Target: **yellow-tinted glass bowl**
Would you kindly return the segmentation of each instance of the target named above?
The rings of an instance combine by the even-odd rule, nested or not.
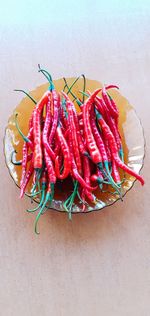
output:
[[[129,103],[126,98],[122,96],[120,92],[116,89],[112,89],[108,91],[114,99],[119,109],[119,128],[122,139],[125,161],[128,166],[138,173],[139,173],[143,165],[144,153],[144,144],[145,146],[143,131],[139,118],[138,118],[134,109]],[[18,114],[18,119],[19,125],[24,134],[27,135],[28,131],[28,121],[34,107],[34,103],[26,96],[17,106],[8,121],[8,124],[5,131],[4,142],[4,149],[6,164],[13,179],[18,187],[20,183],[21,171],[21,166],[16,166],[11,163],[11,155],[14,150],[17,150],[16,160],[22,159],[22,151],[23,141],[16,128],[14,119],[16,111]],[[87,204],[86,207],[85,212],[99,210],[116,202],[120,197],[111,193],[109,186],[104,189],[108,192],[103,193],[98,190],[96,192],[97,201],[96,204]],[[71,192],[71,186],[65,182],[60,187],[56,185],[54,199],[50,208],[60,211],[64,211],[63,207],[63,203]],[[132,187],[135,180],[136,179],[126,173],[125,179],[122,185],[122,190],[123,196]],[[43,94],[48,89],[48,84],[45,84],[38,87],[30,93],[37,102]],[[86,89],[92,92],[97,88],[102,87],[101,83],[97,81],[87,79],[86,85]],[[72,90],[79,98],[83,98],[79,91],[79,90],[83,90],[83,82],[80,78]],[[64,88],[64,83],[63,79],[53,81],[58,92]],[[73,207],[72,212],[82,212],[82,206],[77,200]],[[26,195],[30,194],[31,185],[30,181],[26,191]],[[75,78],[67,78],[68,85],[71,85]]]

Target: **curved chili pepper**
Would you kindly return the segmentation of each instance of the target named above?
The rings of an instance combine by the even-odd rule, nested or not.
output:
[[[43,144],[45,147],[47,151],[47,152],[54,162],[56,157],[56,156],[54,152],[50,146],[49,143],[48,137],[51,124],[52,119],[51,115],[50,106],[50,97],[46,105],[46,120],[45,118],[44,126],[42,134],[42,140]]]
[[[56,91],[55,89],[52,90],[52,94],[53,110],[53,120],[51,129],[49,137],[49,144],[51,144],[53,139],[55,135],[56,130],[58,123],[59,112],[60,104],[60,96]]]
[[[71,160],[69,147],[67,143],[65,138],[64,137],[61,129],[59,125],[56,130],[57,136],[60,142],[61,148],[64,158],[64,167],[63,172],[64,173],[60,174],[59,169],[58,156],[56,157],[55,164],[55,169],[56,175],[60,180],[67,178],[68,174],[69,175],[71,167]]]
[[[31,138],[32,140],[33,133],[33,129],[32,126],[29,130],[27,137],[23,135],[23,133],[21,132],[24,137],[25,141],[23,145],[22,154],[22,172],[21,176],[20,185],[21,190],[22,190],[23,184],[25,180],[27,167],[28,157],[28,153],[29,145],[33,150],[33,144]],[[18,125],[18,124],[17,120],[16,122],[17,129],[19,129],[21,131]],[[17,115],[16,118],[17,119]]]
[[[28,183],[29,183],[29,181],[33,173],[34,169],[33,163],[33,159],[32,158],[29,169],[21,186],[20,198],[24,197],[23,196]]]
[[[85,180],[82,178],[77,169],[77,167],[75,161],[73,152],[72,141],[71,137],[70,135],[69,142],[70,154],[71,158],[72,174],[72,175],[76,181],[77,180],[80,183],[82,187],[86,188],[91,191],[94,190],[98,189],[96,188],[98,187],[92,187],[86,184]]]
[[[97,95],[94,101],[95,105],[96,105],[97,109],[102,115],[105,119],[105,112],[103,104],[104,103],[103,99],[102,99],[98,96]],[[87,89],[87,93],[84,93],[88,98],[91,94],[92,93],[88,90]],[[83,95],[83,91],[79,91],[82,93]]]
[[[112,161],[112,176],[115,182],[120,185],[121,181],[119,171],[118,171],[116,163],[114,159]]]
[[[105,87],[103,87],[102,90],[102,96],[109,110],[111,115],[112,115],[112,117],[118,120],[119,112],[117,108],[117,106],[115,109],[111,102],[110,98],[108,97]]]
[[[90,180],[91,176],[91,172],[90,167],[89,158],[85,156],[83,156],[83,169],[84,179],[86,183],[90,186],[91,186],[91,182]],[[96,201],[95,200],[95,197],[89,190],[85,189],[83,189],[84,191],[84,195],[92,202]]]
[[[110,173],[109,168],[108,162],[108,158],[105,147],[104,143],[100,135],[95,122],[94,112],[92,108],[91,113],[91,127],[93,132],[93,136],[94,136],[100,153],[101,155],[101,161],[97,162],[98,166],[102,172],[106,177],[106,174],[113,187],[117,190],[119,189],[117,185],[114,181]],[[103,162],[106,169],[106,173],[104,169],[103,170],[102,162]]]
[[[67,115],[68,115],[66,110],[66,106],[64,110],[64,107],[65,106],[64,103],[65,99],[64,101],[62,100],[60,108],[60,119],[62,123],[62,124],[66,129],[68,125],[67,120]]]
[[[87,155],[87,151],[84,144],[81,133],[80,134],[81,128],[81,124],[79,125],[78,117],[76,111],[74,110],[73,112],[75,124],[76,126],[77,139],[78,141],[80,153],[83,155]]]
[[[102,162],[108,161],[108,157],[106,151],[104,143],[100,134],[97,127],[95,117],[94,110],[94,106],[91,110],[91,118],[90,123],[91,121],[91,126],[94,138],[95,138],[97,147],[98,147],[102,159],[98,163],[102,161],[104,161]]]
[[[97,97],[97,99],[101,104],[102,108],[103,106],[104,115],[101,113],[103,117],[109,126],[112,132],[113,133],[117,143],[118,148],[118,152],[122,146],[120,136],[117,125],[116,126],[116,121],[114,121],[114,120],[110,115],[107,109],[107,107],[105,103],[101,98]],[[98,112],[99,112],[98,106],[97,108]]]
[[[52,161],[46,150],[46,148],[44,148],[44,152],[45,162],[47,170],[49,181],[51,184],[55,184],[56,182],[56,176],[53,165]]]
[[[104,87],[106,88],[104,89],[108,90],[114,88],[118,89],[120,88],[116,85],[111,84]]]
[[[47,104],[48,101],[50,96],[50,91],[47,91],[42,97],[39,102],[38,102],[34,111],[33,112],[33,129],[34,147],[34,167],[36,170],[41,169],[42,165],[43,157],[42,149],[41,134],[41,116],[41,112],[45,104]]]
[[[58,136],[57,138],[57,134],[56,132],[55,142],[55,146],[54,151],[56,158],[58,156],[61,149],[61,145]],[[69,133],[69,128],[67,128],[64,132],[62,129],[63,135],[66,140],[67,141]]]
[[[119,116],[118,114],[118,118],[115,119],[114,130],[114,135],[116,139],[118,147],[119,153],[119,155],[122,161],[124,162],[124,156],[123,147],[122,145],[121,138],[118,126]],[[110,99],[110,101],[115,110],[119,110],[117,108],[117,106],[113,98],[107,93]],[[112,131],[113,133],[113,130]]]
[[[119,113],[117,106],[115,102],[109,93],[107,91],[107,94],[110,100],[111,104],[114,109],[115,112],[118,113],[118,116],[116,118],[116,124],[118,128],[118,123]]]
[[[133,176],[140,181],[143,186],[144,184],[144,179],[138,174],[131,169],[120,160],[118,153],[118,151],[114,136],[111,131],[109,127],[102,117],[98,112],[97,114],[97,118],[100,125],[109,142],[110,147],[113,159],[115,160],[116,165],[128,173]]]
[[[102,109],[103,107],[103,112],[99,110],[101,109],[96,105],[99,105],[95,102],[97,110],[101,113],[103,117],[109,126],[115,137],[117,143],[119,154],[123,162],[123,151],[122,146],[121,139],[118,127],[118,118],[115,119],[115,120],[111,117],[109,112],[108,111],[107,107],[104,101],[104,100],[97,96],[96,98],[101,105]]]
[[[73,113],[73,109],[74,105],[73,104],[70,100],[68,96],[63,92],[62,93],[64,97],[65,97],[67,101],[66,100],[66,105],[68,113],[68,117],[70,129],[71,136],[72,138],[73,148],[75,155],[75,159],[77,166],[77,167],[79,174],[82,174],[82,166],[80,153],[79,149],[79,145],[77,135],[77,131],[75,123],[75,121]]]
[[[84,129],[86,141],[87,146],[91,157],[94,163],[100,163],[102,160],[102,158],[95,141],[91,128],[90,122],[89,113],[92,103],[93,103],[96,96],[99,93],[100,89],[97,89],[86,101],[84,104],[83,109],[83,115]]]

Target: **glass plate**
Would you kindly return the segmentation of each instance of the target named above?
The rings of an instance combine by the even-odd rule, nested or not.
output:
[[[127,100],[117,89],[112,89],[108,91],[114,99],[119,109],[119,128],[122,139],[126,164],[135,171],[139,173],[143,165],[145,144],[143,132],[143,129],[134,109]],[[13,179],[16,184],[19,188],[21,172],[21,166],[14,166],[11,162],[11,155],[14,150],[17,150],[16,160],[22,159],[22,148],[23,142],[21,136],[19,135],[15,126],[14,118],[17,111],[18,115],[18,119],[19,125],[24,134],[26,135],[28,131],[28,121],[34,106],[34,103],[26,97],[19,103],[10,117],[5,131],[4,142],[4,149],[6,164]],[[101,209],[114,203],[119,199],[119,196],[113,194],[107,185],[105,194],[98,191],[95,194],[97,198],[96,204],[87,204],[84,212],[88,212]],[[65,181],[61,186],[56,186],[55,193],[55,198],[52,203],[50,208],[59,211],[64,211],[63,207],[63,203],[71,191],[71,184]],[[122,185],[122,190],[123,196],[129,191],[135,182],[135,178],[125,173],[125,179]],[[29,93],[38,101],[43,94],[48,89],[48,84],[44,84]],[[87,79],[86,85],[86,89],[92,92],[97,88],[102,87],[101,83],[97,81]],[[78,90],[83,90],[83,83],[82,79],[80,79],[75,85],[72,91],[80,98],[82,97]],[[61,91],[64,86],[64,82],[62,78],[54,81],[57,91]],[[72,210],[73,213],[82,212],[82,205],[76,200]],[[71,85],[75,78],[67,78],[68,85]],[[31,181],[26,189],[26,195],[29,194],[31,186]]]

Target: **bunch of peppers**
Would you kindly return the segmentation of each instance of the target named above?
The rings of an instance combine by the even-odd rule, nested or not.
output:
[[[32,183],[31,198],[39,197],[39,204],[33,209],[26,211],[31,212],[37,212],[35,223],[35,232],[38,233],[37,224],[47,205],[50,205],[54,197],[54,192],[58,182],[70,178],[73,184],[73,188],[72,192],[63,204],[63,208],[68,212],[70,219],[71,217],[73,204],[76,197],[81,201],[83,213],[86,208],[86,203],[96,203],[96,198],[93,192],[98,189],[103,192],[103,188],[108,185],[112,187],[115,195],[116,193],[122,198],[121,186],[122,182],[119,171],[121,169],[138,179],[143,186],[144,182],[142,177],[127,166],[124,162],[123,148],[118,126],[119,116],[119,112],[116,104],[109,93],[109,89],[119,89],[114,85],[105,86],[92,92],[86,90],[86,80],[84,75],[82,75],[84,84],[81,93],[82,98],[80,99],[73,94],[72,88],[80,77],[75,80],[70,87],[64,77],[64,89],[60,94],[56,90],[51,75],[39,66],[39,72],[42,72],[49,81],[49,88],[37,103],[28,93],[23,90],[18,90],[24,92],[35,104],[33,111],[28,124],[28,133],[26,137],[20,129],[17,118],[18,114],[15,115],[16,128],[23,138],[24,142],[22,150],[22,161],[15,161],[12,155],[12,163],[22,167],[22,172],[20,184],[20,197],[22,198],[31,179]],[[75,98],[72,102],[69,97],[69,93]]]

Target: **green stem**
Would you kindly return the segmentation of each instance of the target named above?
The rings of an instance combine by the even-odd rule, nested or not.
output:
[[[77,193],[78,183],[78,181],[75,181],[74,184],[74,188],[73,192],[65,202],[63,205],[64,208],[68,213],[69,218],[71,221],[72,217],[72,207],[75,197]]]
[[[30,213],[31,212],[32,213],[38,210],[43,204],[45,196],[45,188],[43,188],[42,191],[41,199],[40,202],[37,207],[36,207],[32,209],[27,209],[26,211]]]
[[[41,169],[37,171],[36,178],[36,180],[31,191],[31,194],[35,192],[34,191],[36,188],[38,184],[41,177],[42,171],[43,173],[43,168],[41,168]]]
[[[79,190],[77,190],[77,195],[82,204],[84,204],[88,205],[88,204],[85,200],[84,202],[80,195]]]
[[[48,71],[44,69],[41,69],[40,64],[38,64],[39,69],[38,72],[42,72],[42,73],[46,78],[50,84],[50,87],[49,88],[51,91],[54,90],[55,87],[54,86],[52,79],[52,77]]]
[[[17,129],[19,133],[22,137],[25,142],[30,142],[30,141],[22,132],[18,124],[18,119],[17,121],[18,113],[16,113],[15,116],[15,124]]]
[[[74,94],[71,90],[73,86],[77,81],[80,77],[76,78],[76,80],[72,83],[71,87],[69,87],[67,82],[65,77],[64,79],[63,77],[63,79],[68,90],[68,94],[67,92],[68,95],[70,93],[73,97],[79,106],[80,106],[82,105],[82,101],[81,103],[80,101]]]
[[[14,161],[13,158],[14,154],[18,153],[17,152],[15,149],[11,154],[11,163],[14,165],[18,165],[16,166],[22,165],[22,160],[18,161]]]
[[[121,147],[119,151],[119,155],[123,163],[124,163],[124,154],[122,146]]]
[[[43,204],[37,216],[36,215],[35,224],[35,233],[38,234],[40,233],[37,231],[37,225],[41,215],[42,215],[43,212],[46,206],[46,205],[51,198],[52,201],[51,194],[50,192],[47,192],[44,203]]]
[[[31,194],[28,194],[28,196],[32,198],[36,196],[37,195],[38,195],[42,192],[41,188],[40,191],[35,192]]]
[[[68,113],[66,109],[66,99],[64,97],[62,100],[62,105],[65,115],[66,119],[68,119]]]
[[[22,92],[31,99],[34,103],[35,104],[37,104],[37,100],[36,102],[35,99],[25,91],[21,89],[14,89],[14,91],[21,92]]]
[[[82,103],[84,103],[85,99],[85,95],[84,92],[85,94],[86,84],[86,79],[84,74],[82,74],[83,80],[83,96]]]
[[[68,87],[67,96],[71,91],[76,82],[79,80],[80,76],[78,76],[73,82],[69,88],[67,82],[65,78],[63,78],[66,83],[67,89]]]
[[[80,93],[84,95],[83,96],[89,97],[89,94],[84,91],[79,90]]]
[[[106,162],[105,160],[104,165],[106,170],[106,172],[102,166],[102,164],[98,164],[98,167],[100,170],[104,175],[105,176],[108,178],[112,186],[118,193],[121,199],[122,199],[122,194],[120,190],[120,188],[114,181],[111,175],[109,169],[107,160]]]

